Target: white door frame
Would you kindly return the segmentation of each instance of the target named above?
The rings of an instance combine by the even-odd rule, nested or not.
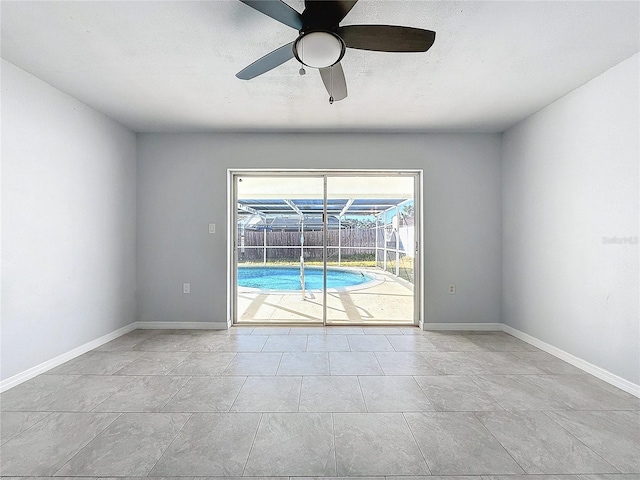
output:
[[[324,201],[323,212],[324,223],[323,236],[323,265],[326,272],[327,265],[327,217],[326,213],[327,183],[328,178],[339,176],[375,176],[380,177],[398,175],[414,177],[414,228],[415,232],[414,283],[414,325],[419,325],[421,329],[424,323],[423,252],[423,224],[422,220],[423,202],[422,190],[423,186],[423,169],[394,169],[376,170],[342,169],[227,169],[227,302],[227,323],[229,327],[237,322],[237,182],[237,178],[241,176],[281,177],[286,176],[316,177],[323,180]],[[322,325],[326,325],[326,284],[323,293],[323,318]],[[310,325],[310,322],[301,322],[302,325]],[[286,325],[295,325],[294,321]],[[375,325],[382,325],[385,323],[375,323]]]

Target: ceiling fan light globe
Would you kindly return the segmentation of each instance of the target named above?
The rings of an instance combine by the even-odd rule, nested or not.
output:
[[[339,62],[344,54],[345,46],[341,39],[334,33],[317,31],[308,33],[300,36],[295,43],[295,56],[301,63],[309,67],[321,69],[329,67]]]

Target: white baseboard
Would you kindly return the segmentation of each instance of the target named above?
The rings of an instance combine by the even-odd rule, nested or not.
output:
[[[636,397],[640,397],[640,385],[635,384],[608,371],[602,368],[592,364],[563,350],[507,325],[500,323],[423,323],[423,330],[442,331],[502,331],[528,343],[614,386]]]
[[[46,372],[62,364],[136,329],[228,329],[227,322],[134,322],[115,331],[82,345],[56,357],[4,380],[0,381],[0,392],[3,392],[28,380],[36,376]]]
[[[135,329],[135,322],[131,324],[82,345],[42,363],[15,375],[4,380],[0,381],[0,392],[3,392],[32,378],[56,367],[66,362],[115,339]]]
[[[422,323],[423,330],[446,331],[502,331],[502,323]]]
[[[134,323],[136,329],[142,329],[211,329],[215,330],[217,329],[226,330],[228,327],[227,322],[150,322],[141,322],[139,321]]]
[[[640,397],[640,386],[618,376],[602,368],[592,364],[563,350],[507,325],[501,324],[503,331],[540,349],[592,375],[636,397]]]

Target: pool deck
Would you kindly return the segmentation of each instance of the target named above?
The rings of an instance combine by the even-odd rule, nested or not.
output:
[[[362,270],[375,275],[378,281],[367,288],[351,288],[331,290],[327,292],[327,324],[413,324],[414,299],[413,294],[413,285],[382,270],[373,268]],[[283,323],[306,324],[314,323],[322,324],[322,304],[323,296],[321,291],[307,291],[303,299],[301,292],[262,292],[258,290],[239,288],[237,301],[238,323],[247,324],[279,324]]]

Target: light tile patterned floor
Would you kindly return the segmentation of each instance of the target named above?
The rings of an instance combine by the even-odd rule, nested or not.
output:
[[[413,327],[388,327],[239,327],[226,331],[164,331],[136,330],[0,395],[1,423],[0,472],[3,477],[179,477],[184,480],[196,477],[342,477],[453,480],[638,480],[640,476],[640,400],[504,333],[423,332]]]

